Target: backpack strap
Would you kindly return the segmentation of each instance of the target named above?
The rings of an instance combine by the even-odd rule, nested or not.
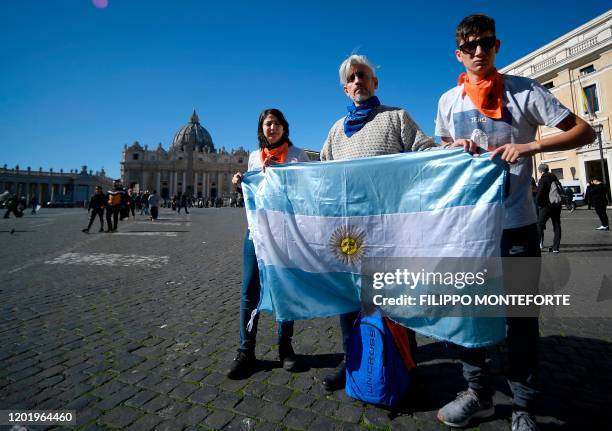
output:
[[[384,321],[392,336],[394,340],[396,346],[406,366],[409,371],[416,369],[416,364],[414,361],[410,346],[410,343],[406,329],[406,328],[400,325],[385,317]]]

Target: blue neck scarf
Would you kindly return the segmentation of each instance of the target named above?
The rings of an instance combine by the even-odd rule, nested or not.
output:
[[[380,106],[380,100],[375,96],[372,97],[358,106],[352,104],[347,107],[349,113],[344,120],[344,132],[347,137],[350,137],[361,129],[365,125],[366,121],[370,116],[375,107]]]

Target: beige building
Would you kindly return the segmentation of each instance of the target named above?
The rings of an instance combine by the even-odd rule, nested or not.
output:
[[[32,197],[36,197],[42,206],[52,204],[63,203],[73,205],[86,205],[93,194],[96,186],[102,186],[105,191],[112,187],[112,179],[108,177],[103,169],[94,173],[92,170],[88,170],[87,166],[82,166],[80,171],[76,169],[65,172],[61,169],[55,172],[52,168],[48,171],[43,171],[42,166],[37,170],[32,170],[30,166],[23,170],[18,166],[9,169],[6,164],[0,168],[0,193],[6,191],[19,197],[24,197],[29,204]]]
[[[500,72],[534,79],[549,89],[555,97],[576,114],[592,125],[598,133],[601,142],[605,171],[609,180],[611,174],[612,160],[612,151],[610,119],[612,112],[612,9],[526,56],[501,69]],[[548,163],[552,172],[566,185],[580,183],[583,193],[589,180],[595,177],[605,178],[602,173],[598,138],[594,142],[572,151],[556,152],[539,154],[534,157],[534,168],[541,163]],[[541,138],[559,133],[558,129],[541,127],[538,133]]]
[[[123,184],[138,190],[156,190],[163,199],[184,193],[190,196],[208,198],[229,198],[234,191],[231,178],[237,171],[247,171],[248,159],[248,152],[241,148],[228,152],[223,147],[217,151],[207,130],[200,125],[195,109],[188,123],[177,131],[167,152],[160,143],[155,150],[149,150],[147,145],[142,146],[136,141],[130,146],[125,145],[122,156],[121,167]]]

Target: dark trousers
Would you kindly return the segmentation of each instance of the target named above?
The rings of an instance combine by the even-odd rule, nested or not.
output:
[[[90,220],[88,225],[87,230],[89,230],[94,222],[94,221],[97,215],[98,216],[100,221],[100,229],[103,230],[104,226],[103,216],[104,210],[103,208],[95,208],[91,210]]]
[[[117,229],[118,221],[119,216],[121,208],[118,206],[108,206],[106,210],[106,214],[107,226],[109,231],[114,231]],[[111,219],[112,216],[112,221]]]
[[[180,214],[182,208],[186,209],[185,210],[185,213],[188,214],[189,214],[186,203],[185,205],[180,205],[178,208],[178,213]]]
[[[9,208],[5,213],[4,218],[9,218],[11,212],[13,212],[16,218],[23,216],[23,213],[20,211],[15,207],[16,208]]]
[[[601,223],[601,225],[606,227],[609,226],[609,222],[608,217],[606,212],[607,206],[605,205],[596,205],[598,206],[594,206],[596,212],[600,219]]]
[[[250,353],[254,352],[256,341],[258,319],[259,315],[254,317],[253,324],[251,331],[247,331],[247,324],[251,318],[251,314],[257,307],[259,303],[261,288],[259,276],[259,271],[253,242],[249,237],[248,229],[243,245],[243,276],[241,292],[240,315],[240,346],[239,350]],[[294,321],[278,322],[278,344],[291,343],[291,339],[293,335]]]
[[[134,205],[130,205],[128,215],[129,218],[129,212],[131,212],[133,218],[134,217],[135,219],[135,209]]]
[[[561,204],[552,204],[548,206],[539,208],[538,225],[540,244],[543,244],[544,232],[549,217],[552,222],[554,234],[553,245],[553,250],[558,250],[560,245],[561,235],[561,221],[560,223],[561,208]]]
[[[513,407],[517,410],[532,411],[534,398],[537,394],[539,343],[539,326],[537,317],[507,317],[507,341],[509,374],[507,378],[513,394]],[[468,348],[457,346],[463,366],[463,374],[470,388],[477,392],[481,397],[488,398],[493,394],[492,380],[486,364],[487,354],[485,348]],[[541,255],[538,240],[538,231],[535,224],[519,228],[503,230],[501,246],[501,258],[516,257],[533,257],[538,259]],[[512,283],[513,274],[509,271],[504,271],[504,283]],[[535,290],[539,278],[539,274],[531,282],[536,283]]]
[[[154,206],[150,207],[151,218],[155,220],[156,219],[158,218],[158,208],[157,206]]]

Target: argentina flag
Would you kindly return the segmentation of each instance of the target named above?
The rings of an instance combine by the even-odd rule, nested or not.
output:
[[[393,258],[498,257],[503,223],[503,211],[506,170],[503,162],[485,157],[472,157],[461,149],[400,154],[349,160],[281,165],[244,175],[243,184],[248,223],[255,246],[262,286],[259,310],[273,312],[278,321],[326,317],[359,310],[362,278],[361,263],[364,258]],[[424,335],[470,347],[484,346],[500,342],[505,337],[505,322],[503,318],[428,316],[414,317],[388,316]]]

